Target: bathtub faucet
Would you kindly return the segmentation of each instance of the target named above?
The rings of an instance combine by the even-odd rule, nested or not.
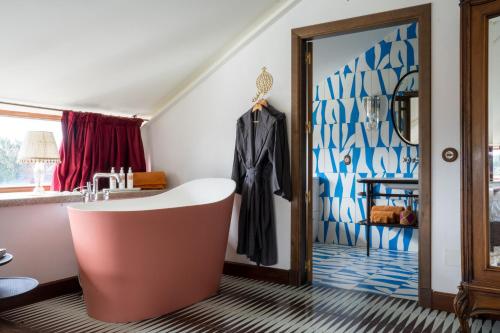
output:
[[[98,183],[99,179],[104,178],[108,178],[112,177],[116,179],[117,183],[119,183],[120,179],[118,174],[116,173],[95,173],[93,177],[93,184],[92,189],[90,195],[90,201],[97,201],[98,199],[99,187]],[[109,191],[103,194],[104,201],[105,199],[106,201],[109,197]]]

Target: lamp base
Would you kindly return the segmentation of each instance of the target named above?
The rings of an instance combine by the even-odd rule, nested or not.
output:
[[[45,190],[41,184],[42,184],[44,176],[45,170],[45,166],[42,162],[38,162],[34,164],[33,168],[34,176],[35,186],[33,190],[33,193],[44,194]]]

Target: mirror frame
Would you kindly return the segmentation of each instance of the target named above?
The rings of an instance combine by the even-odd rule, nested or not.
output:
[[[401,78],[398,82],[393,92],[391,102],[391,109],[390,107],[392,123],[396,131],[396,132],[402,141],[408,145],[413,146],[418,146],[420,141],[420,138],[418,143],[413,143],[403,137],[395,121],[394,116],[395,99],[396,93],[401,85],[404,79],[408,76],[415,73],[419,73],[419,69],[415,69],[417,70],[412,70],[408,72],[404,75]]]

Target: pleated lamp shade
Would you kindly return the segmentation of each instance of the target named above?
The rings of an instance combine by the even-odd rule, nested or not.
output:
[[[25,136],[18,154],[17,162],[24,163],[60,163],[60,157],[54,137],[53,132],[43,131],[29,131]]]

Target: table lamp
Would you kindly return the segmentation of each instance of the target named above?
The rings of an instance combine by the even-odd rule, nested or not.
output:
[[[39,193],[43,193],[44,189],[42,185],[43,178],[45,171],[45,164],[54,163],[60,163],[60,158],[56,143],[52,132],[42,131],[28,131],[25,136],[19,151],[17,159],[19,163],[24,163],[33,164],[33,168],[35,185],[33,192]]]

